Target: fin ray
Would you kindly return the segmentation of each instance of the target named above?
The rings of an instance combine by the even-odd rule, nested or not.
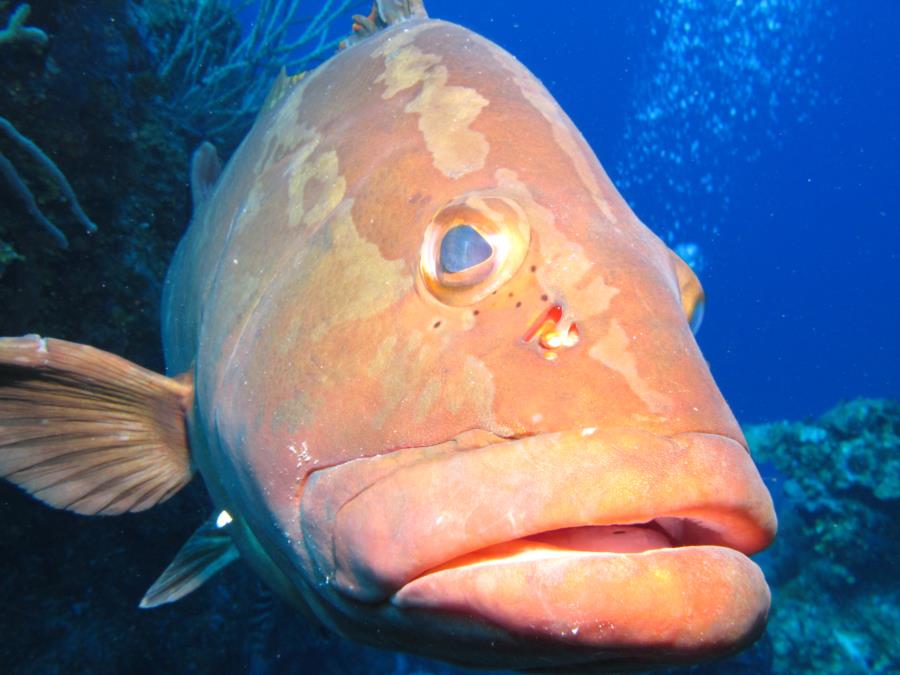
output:
[[[83,345],[33,336],[0,339],[0,474],[47,504],[85,514],[114,514],[145,509],[169,497],[191,479],[191,469],[188,454],[185,417],[192,401],[192,386],[189,381],[164,377],[108,353]]]
[[[175,558],[146,592],[140,603],[140,608],[150,608],[176,601],[192,592],[233,561],[240,556],[232,540],[227,527],[217,527],[214,517],[200,526],[176,554]]]

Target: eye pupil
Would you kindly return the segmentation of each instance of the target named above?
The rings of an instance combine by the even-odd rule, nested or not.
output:
[[[469,225],[459,225],[446,232],[441,243],[440,252],[440,264],[445,273],[456,273],[472,267],[488,259],[492,253],[492,248],[485,238],[477,231]]]

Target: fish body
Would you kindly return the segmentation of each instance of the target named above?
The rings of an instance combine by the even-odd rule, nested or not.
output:
[[[190,478],[180,446],[202,474],[221,518],[192,537],[191,550],[213,552],[203,573],[179,567],[146,605],[173,599],[239,553],[275,590],[331,628],[354,639],[479,667],[631,667],[698,660],[732,652],[759,636],[769,608],[769,588],[749,556],[768,545],[775,533],[775,514],[737,423],[715,384],[690,330],[703,307],[703,292],[693,272],[638,220],[612,184],[579,132],[537,78],[503,49],[463,27],[429,18],[416,3],[382,3],[360,26],[363,37],[285,91],[267,107],[221,174],[209,145],[194,158],[195,217],[170,266],[162,307],[168,379],[122,368],[132,390],[148,391],[148,410],[173,409],[147,496],[99,500],[110,480],[61,491],[29,458],[7,410],[0,403],[0,448],[18,448],[0,459],[0,471],[49,503],[91,513],[147,508]],[[0,390],[23,392],[15,408],[45,419],[49,403],[33,403],[34,392],[53,387],[55,369],[65,368],[77,390],[79,367],[111,356],[39,338],[18,338],[0,347]]]

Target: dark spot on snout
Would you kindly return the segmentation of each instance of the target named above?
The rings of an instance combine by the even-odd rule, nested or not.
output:
[[[547,294],[543,294],[542,296],[541,294],[541,300],[546,302],[549,299]]]
[[[433,324],[433,328],[436,329],[440,327],[442,322],[439,320]]]

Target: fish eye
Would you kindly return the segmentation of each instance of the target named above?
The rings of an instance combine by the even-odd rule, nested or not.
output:
[[[440,249],[440,265],[444,272],[451,273],[461,272],[489,259],[493,252],[491,245],[476,229],[469,225],[464,224],[453,227],[447,231],[441,242]]]
[[[455,306],[471,305],[490,294],[511,278],[519,268],[526,255],[530,239],[530,230],[525,212],[514,199],[485,192],[474,192],[449,203],[439,210],[425,229],[419,264],[418,287],[444,304]]]
[[[694,306],[689,317],[689,325],[692,332],[695,336],[697,334],[702,323],[705,311],[705,300],[700,298]]]
[[[693,269],[680,257],[675,252],[670,252],[679,287],[680,300],[691,331],[694,335],[698,334],[705,313],[706,299],[702,286]]]

